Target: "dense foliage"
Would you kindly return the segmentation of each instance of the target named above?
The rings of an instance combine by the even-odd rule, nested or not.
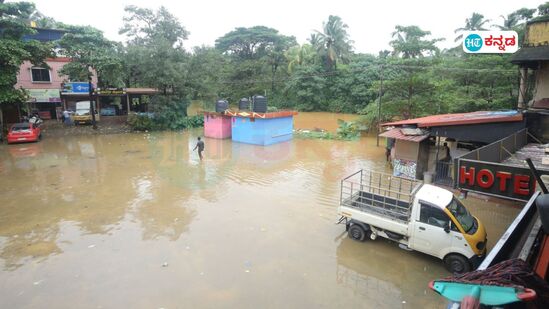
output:
[[[0,102],[22,102],[24,93],[13,89],[17,67],[24,59],[39,60],[44,58],[44,46],[20,40],[22,35],[32,30],[24,25],[27,20],[32,19],[43,27],[63,28],[69,31],[57,44],[61,51],[75,60],[62,71],[74,79],[81,80],[89,74],[89,66],[96,70],[100,86],[133,87],[155,87],[162,93],[150,99],[149,110],[155,114],[154,120],[136,117],[136,127],[182,128],[190,126],[186,114],[187,101],[200,100],[211,103],[218,99],[226,99],[234,105],[241,98],[258,94],[267,95],[271,108],[289,108],[305,111],[326,111],[364,114],[359,124],[370,127],[374,122],[440,113],[514,108],[517,100],[518,69],[509,62],[509,55],[472,55],[463,53],[458,42],[462,31],[469,30],[495,29],[516,30],[522,38],[527,20],[547,18],[549,1],[536,9],[522,8],[495,21],[486,20],[483,15],[475,12],[456,31],[457,38],[445,38],[450,41],[456,40],[456,48],[441,50],[436,46],[443,38],[433,38],[430,31],[414,25],[395,25],[394,32],[386,34],[392,50],[384,50],[375,55],[355,53],[347,25],[340,17],[331,15],[310,36],[307,43],[299,44],[294,37],[265,26],[239,27],[218,38],[213,47],[204,46],[191,48],[183,45],[190,32],[164,7],[154,10],[132,6],[126,7],[123,27],[119,32],[127,37],[124,43],[108,41],[99,30],[89,27],[76,27],[57,22],[36,12],[32,6],[23,2],[6,4],[0,0],[1,34],[0,57],[2,69],[0,81]],[[378,102],[383,106],[379,115]]]
[[[130,114],[128,117],[128,123],[134,130],[139,131],[171,130],[180,130],[184,129],[202,127],[204,123],[204,118],[202,115],[184,116],[179,115],[174,119],[167,120],[165,115],[150,113],[140,113],[138,114]]]
[[[45,58],[52,55],[52,46],[48,44],[44,44],[31,40],[24,41],[23,36],[31,34],[35,32],[29,25],[29,21],[35,10],[34,4],[27,2],[4,3],[4,0],[0,0],[0,104],[19,104],[27,101],[27,96],[24,90],[14,88],[17,81],[16,76],[22,63],[26,60],[30,61],[36,65],[44,65]]]

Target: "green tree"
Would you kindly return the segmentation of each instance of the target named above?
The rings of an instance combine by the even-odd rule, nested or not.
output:
[[[225,71],[228,85],[225,90],[226,98],[230,98],[236,100],[242,96],[246,97],[258,93],[263,93],[266,89],[270,88],[273,95],[275,91],[276,77],[281,67],[285,66],[286,58],[284,55],[288,48],[296,44],[294,36],[286,36],[278,33],[278,30],[262,26],[255,26],[250,28],[237,28],[221,37],[216,40],[216,48],[231,59],[229,66]]]
[[[215,43],[215,47],[227,55],[234,55],[242,60],[259,59],[267,55],[269,51],[273,49],[276,44],[281,40],[280,35],[276,29],[270,28],[263,26],[255,26],[249,28],[239,27],[232,31],[217,39]]]
[[[188,79],[188,86],[191,90],[191,98],[194,100],[203,100],[211,102],[215,101],[219,96],[223,86],[222,83],[224,76],[223,68],[228,65],[227,60],[217,49],[209,47],[194,47],[193,50],[192,55],[189,60]]]
[[[134,86],[149,87],[155,87],[164,93],[183,94],[188,56],[183,47],[183,43],[188,37],[189,33],[176,17],[171,14],[163,5],[156,11],[131,5],[125,8],[126,15],[123,19],[125,23],[118,33],[126,35],[127,39],[127,45],[124,55],[126,72],[128,79]]]
[[[166,8],[160,7],[157,11],[128,5],[125,9],[126,14],[120,34],[125,34],[128,40],[126,49],[124,53],[124,61],[127,78],[135,86],[159,88],[161,94],[151,99],[150,108],[158,112],[160,121],[176,125],[181,121],[181,116],[186,116],[187,97],[189,93],[187,89],[188,79],[189,56],[183,48],[183,41],[187,39],[189,33],[176,17],[171,14]]]
[[[491,21],[487,19],[484,19],[484,15],[474,12],[471,17],[466,19],[466,22],[464,27],[457,28],[454,33],[458,33],[464,31],[473,31],[486,30],[485,25]],[[459,41],[463,38],[463,34],[459,34],[455,39],[455,43]]]
[[[503,30],[517,30],[518,28],[523,26],[523,22],[525,22],[531,19],[536,11],[536,9],[521,8],[521,9],[515,11],[505,16],[502,15],[500,16],[503,20],[501,25],[495,25],[498,29]]]
[[[443,39],[438,38],[429,40],[425,38],[432,33],[429,31],[425,31],[416,26],[403,26],[397,25],[394,32],[392,34],[393,40],[389,42],[393,49],[393,55],[400,56],[405,59],[410,58],[416,58],[423,57],[425,53],[432,55],[439,50],[438,49],[435,44]]]
[[[544,16],[549,15],[549,2],[545,2],[545,3],[538,6],[538,16]]]
[[[119,87],[123,86],[122,71],[122,62],[120,55],[121,45],[106,39],[101,31],[89,26],[65,26],[65,29],[69,31],[58,41],[58,45],[62,54],[71,58],[72,61],[63,66],[59,73],[69,76],[71,80],[87,81],[91,73],[90,68],[93,68],[97,74],[99,87]]]
[[[285,54],[288,49],[296,44],[297,44],[294,36],[291,37],[279,35],[273,46],[268,48],[266,58],[267,62],[270,66],[271,70],[271,92],[274,93],[275,91],[275,85],[276,75],[279,70],[280,66],[286,63],[286,59]]]
[[[288,72],[292,73],[293,69],[298,66],[304,65],[315,64],[315,59],[317,55],[314,48],[312,44],[304,44],[302,45],[297,45],[293,46],[286,51],[285,55],[288,62]]]
[[[25,102],[27,98],[25,91],[21,89],[15,89],[14,87],[17,81],[17,74],[22,63],[26,60],[31,61],[34,65],[47,67],[43,60],[48,57],[53,56],[52,49],[50,45],[31,40],[22,40],[25,35],[33,34],[34,30],[28,25],[29,18],[35,10],[34,4],[27,2],[11,2],[6,4],[4,0],[0,0],[0,106],[3,104],[19,104]]]
[[[339,16],[330,15],[327,22],[323,22],[323,27],[322,31],[316,31],[318,38],[318,42],[314,42],[322,47],[322,56],[324,57],[326,65],[329,69],[337,69],[337,61],[339,60],[344,63],[349,63],[349,57],[352,53],[353,45],[354,42],[350,39],[347,31],[348,27]]]
[[[324,94],[324,90],[326,86],[326,80],[322,74],[322,67],[316,65],[314,66],[302,66],[296,69],[289,80],[286,82],[285,91],[292,106],[303,111],[315,111],[326,110]]]

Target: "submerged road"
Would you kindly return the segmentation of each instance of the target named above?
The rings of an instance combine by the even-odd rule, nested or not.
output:
[[[385,171],[384,147],[375,148],[375,138],[362,138],[360,142],[349,142],[295,139],[291,142],[265,147],[233,143],[229,140],[206,139],[205,161],[200,162],[196,153],[190,152],[201,129],[186,132],[138,133],[50,138],[34,144],[0,145],[0,308],[310,308],[314,307],[383,308],[440,308],[445,302],[426,287],[431,279],[448,276],[441,261],[419,253],[400,250],[397,245],[382,239],[360,243],[348,240],[343,225],[335,225],[340,179],[362,167]],[[463,203],[486,224],[491,246],[519,211],[515,204],[481,200],[470,197]],[[298,116],[296,127],[322,124],[319,114],[305,115]]]

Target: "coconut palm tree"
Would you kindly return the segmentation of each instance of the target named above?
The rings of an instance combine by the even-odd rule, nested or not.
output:
[[[337,68],[337,61],[340,60],[345,63],[349,60],[349,56],[352,52],[352,47],[353,41],[349,39],[347,31],[348,26],[345,24],[339,16],[330,15],[327,22],[323,22],[323,31],[316,31],[318,38],[319,46],[322,46],[323,51],[323,55],[329,68]]]
[[[500,15],[500,16],[503,20],[503,21],[501,25],[493,25],[500,30],[512,30],[518,25],[519,21],[519,20],[518,16],[512,13],[507,15],[507,17]]]
[[[294,67],[306,64],[314,63],[314,59],[316,55],[315,48],[310,44],[304,44],[302,45],[297,45],[290,48],[286,51],[285,55],[288,62],[288,71],[291,73]]]
[[[307,40],[310,44],[311,45],[316,48],[321,47],[320,37],[316,33],[312,33],[308,39]]]
[[[479,31],[486,30],[488,29],[484,27],[486,23],[490,22],[490,20],[486,19],[484,19],[484,15],[474,12],[471,17],[466,19],[466,23],[465,27],[462,27],[455,30],[455,34],[456,33],[464,31]],[[459,34],[456,38],[455,40],[456,42],[462,39],[463,38],[463,34]]]

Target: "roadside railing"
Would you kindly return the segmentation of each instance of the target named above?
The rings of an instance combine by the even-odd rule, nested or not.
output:
[[[454,182],[454,165],[452,161],[440,161],[436,163],[436,167],[434,179],[434,183],[438,185],[448,186],[452,186]]]
[[[497,162],[501,162],[509,157],[518,150],[525,146],[528,142],[528,130],[525,128],[509,136],[474,150],[458,158],[467,159],[479,161]]]

